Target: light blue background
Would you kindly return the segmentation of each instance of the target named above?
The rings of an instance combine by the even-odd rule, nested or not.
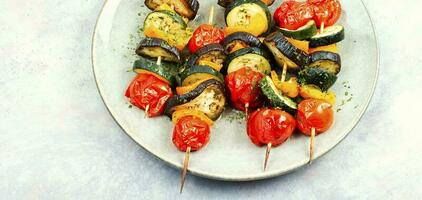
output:
[[[105,108],[97,91],[91,68],[91,38],[97,16],[104,2],[96,0],[74,0],[70,1],[48,0],[0,0],[0,199],[203,199],[411,199],[422,198],[422,139],[421,122],[422,106],[416,104],[421,101],[422,65],[422,21],[420,17],[421,0],[364,0],[376,25],[380,44],[381,62],[380,76],[375,95],[366,114],[358,125],[344,141],[328,154],[308,167],[287,175],[264,181],[240,183],[213,181],[188,175],[184,193],[179,195],[179,171],[169,167],[145,151],[131,140],[115,123]]]

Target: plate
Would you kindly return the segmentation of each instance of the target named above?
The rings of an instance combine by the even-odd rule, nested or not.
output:
[[[173,123],[166,117],[162,117],[151,119],[144,119],[144,112],[134,107],[130,107],[128,101],[124,96],[125,88],[136,74],[128,71],[137,57],[134,52],[136,46],[140,39],[138,31],[149,11],[141,0],[108,0],[104,5],[97,22],[93,38],[92,51],[93,70],[98,89],[106,106],[115,120],[127,134],[141,146],[151,153],[172,166],[181,168],[184,154],[176,149],[172,142]],[[363,1],[342,1],[343,12],[339,24],[345,25],[346,39],[339,46],[343,65],[337,82],[333,88],[337,95],[337,105],[335,109],[335,123],[329,131],[316,138],[315,158],[320,157],[333,148],[349,133],[358,122],[366,110],[374,91],[378,73],[378,55],[377,40],[372,22]],[[244,120],[237,120],[238,114],[227,110],[222,118],[216,122],[212,129],[210,143],[200,151],[192,154],[189,167],[189,173],[213,179],[232,181],[246,181],[264,179],[284,174],[307,164],[309,157],[309,138],[299,134],[295,135],[283,145],[272,150],[267,170],[263,172],[263,160],[265,152],[265,147],[259,148],[252,144],[246,134],[246,126]],[[216,6],[216,21],[219,26],[224,26],[223,14],[224,10],[213,1],[200,1],[201,5],[199,14],[192,24],[199,24],[206,21],[208,10],[212,3]],[[275,10],[275,5],[270,8]]]

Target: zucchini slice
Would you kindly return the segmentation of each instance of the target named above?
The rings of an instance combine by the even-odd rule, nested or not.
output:
[[[189,40],[193,32],[189,30],[188,31],[186,23],[182,17],[176,13],[171,11],[165,10],[159,10],[161,11],[156,11],[149,14],[146,18],[144,22],[143,32],[146,37],[160,38],[168,42],[172,46],[174,46],[181,51],[185,47]]]
[[[174,6],[175,11],[180,15],[192,20],[193,19],[194,19],[199,9],[199,2],[196,0],[145,0],[145,4],[149,9],[154,10],[160,6],[164,4],[167,4],[171,6]]]
[[[207,63],[213,63],[213,66],[209,66],[211,67],[218,71],[223,67],[223,63],[226,58],[226,53],[223,47],[219,44],[209,44],[199,49],[188,59],[187,64],[189,66],[193,66],[202,64]]]
[[[312,48],[316,48],[316,47],[329,45],[337,43],[343,40],[345,37],[344,27],[340,25],[334,25],[325,28],[323,33],[318,34],[310,38],[310,47]]]
[[[335,74],[331,73],[324,69],[320,68],[310,67],[306,67],[305,69],[299,72],[299,82],[303,85],[314,85],[320,88],[324,92],[328,90],[337,80],[337,76]]]
[[[133,71],[137,73],[141,73],[143,71],[148,71],[153,73],[165,79],[171,85],[176,85],[176,80],[178,69],[178,65],[177,65],[173,63],[166,62],[162,62],[161,65],[157,65],[155,60],[153,60],[141,57],[140,59],[135,61],[133,65]]]
[[[201,111],[207,116],[213,120],[217,120],[224,110],[226,102],[225,92],[225,88],[224,84],[216,80],[208,80],[198,85],[195,89],[188,93],[181,95],[176,95],[172,97],[168,100],[166,109],[165,114],[171,117],[173,113],[177,110],[184,109],[189,109]]]
[[[308,23],[301,27],[296,30],[291,30],[279,27],[277,27],[277,31],[278,29],[284,36],[299,40],[303,40],[308,39],[317,34],[317,28],[316,24],[314,20],[310,20]]]
[[[310,67],[315,67],[324,69],[329,72],[337,75],[340,72],[341,68],[341,58],[339,54],[325,51],[318,51],[311,54],[310,55]]]
[[[294,114],[297,109],[297,103],[293,101],[293,100],[286,96],[285,96],[277,89],[272,80],[268,75],[261,80],[260,85],[261,89],[263,93],[268,99],[272,107],[284,109],[288,112]]]
[[[256,26],[256,24],[251,24],[251,19],[260,14],[266,20],[262,22],[267,26],[263,26],[263,30],[258,30],[261,32],[258,35],[268,32],[272,26],[272,16],[269,10],[267,5],[265,5],[262,1],[258,0],[236,0],[227,6],[225,13],[225,18],[227,27],[246,26]]]
[[[258,38],[251,34],[246,32],[237,32],[226,36],[222,43],[222,44],[227,52],[233,52],[241,48],[254,47],[263,48],[264,46],[263,44]]]
[[[254,47],[249,47],[251,48],[244,48],[236,51],[228,55],[224,63],[224,67],[227,74],[229,74],[240,69],[244,67],[249,67],[263,73],[264,74],[269,74],[271,71],[271,66],[269,62],[269,54],[264,51],[258,48]]]
[[[224,83],[224,76],[219,72],[207,66],[190,66],[184,70],[180,73],[180,77],[182,82],[182,86],[187,86],[195,83],[202,80],[207,79],[211,77],[214,79]]]
[[[282,67],[286,63],[288,67],[294,69],[298,69],[309,64],[309,59],[307,53],[299,49],[289,42],[286,37],[284,37],[282,33],[278,32],[274,32],[265,38],[264,43],[273,54],[277,63]]]
[[[177,48],[171,46],[164,40],[157,38],[151,38],[147,37],[140,42],[136,51],[136,52],[139,56],[143,56],[151,58],[157,58],[161,56],[163,60],[173,62],[179,62],[181,57],[179,52]]]
[[[235,0],[218,0],[218,5],[219,5],[225,8],[226,7],[234,1]],[[271,6],[274,2],[276,0],[260,0],[268,6]]]

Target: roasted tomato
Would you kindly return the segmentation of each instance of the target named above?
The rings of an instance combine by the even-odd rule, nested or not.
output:
[[[245,105],[248,104],[250,109],[252,110],[259,107],[263,104],[262,94],[259,85],[260,80],[265,76],[261,73],[256,71],[248,67],[244,67],[240,69],[227,75],[225,79],[227,89],[229,91],[232,104],[237,110],[245,111]]]
[[[203,24],[198,27],[193,34],[188,44],[189,50],[191,53],[195,53],[198,49],[206,45],[210,44],[219,43],[223,40],[224,40],[224,32],[218,28],[208,24]]]
[[[247,132],[249,137],[254,144],[258,146],[263,146],[271,143],[273,147],[279,146],[285,142],[293,133],[296,127],[296,122],[293,116],[290,115],[290,114],[279,109],[271,109],[265,108],[256,111],[252,113],[248,120],[247,125]]]
[[[313,18],[319,28],[320,27],[323,22],[325,26],[329,26],[333,25],[337,22],[341,15],[341,5],[339,1],[340,0],[307,0],[307,3],[312,7],[314,14],[313,13]]]
[[[125,96],[129,98],[131,103],[139,108],[145,110],[148,106],[147,115],[150,117],[158,116],[162,114],[165,108],[168,99],[174,95],[169,85],[155,76],[150,74],[145,74],[141,73],[133,80],[127,89]]]
[[[181,151],[186,151],[189,146],[192,151],[196,151],[200,149],[208,143],[210,136],[210,128],[208,124],[204,121],[199,118],[192,116],[186,116],[179,119],[174,128],[173,134],[173,138],[172,140],[175,146]]]
[[[313,11],[311,6],[305,2],[300,2],[293,0],[288,0],[284,2],[283,2],[279,8],[277,8],[274,14],[274,19],[276,23],[277,23],[279,27],[284,28],[291,30],[295,30],[303,26],[312,19],[313,19]]]
[[[301,132],[306,135],[310,136],[312,132],[312,128],[315,128],[315,134],[317,135],[326,131],[332,126],[333,122],[333,112],[332,105],[327,102],[320,100],[313,99],[309,99],[301,102],[298,107],[297,118],[298,127]]]

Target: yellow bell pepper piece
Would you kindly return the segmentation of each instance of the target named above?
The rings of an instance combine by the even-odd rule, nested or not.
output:
[[[336,96],[334,92],[330,91],[326,92],[322,92],[317,86],[311,85],[305,85],[300,88],[300,96],[304,98],[305,99],[314,99],[323,100],[329,103],[334,106],[336,102]]]

